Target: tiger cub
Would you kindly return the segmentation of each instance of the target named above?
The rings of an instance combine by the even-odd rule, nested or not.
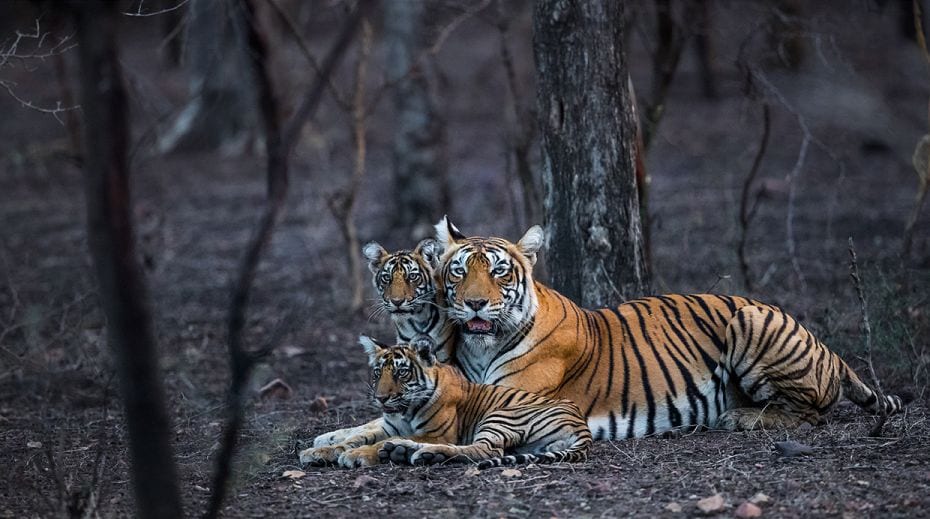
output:
[[[437,241],[433,239],[426,239],[421,241],[413,251],[403,250],[390,253],[376,242],[370,242],[363,247],[362,251],[369,263],[369,268],[373,275],[373,283],[380,299],[378,311],[385,311],[389,313],[396,329],[396,342],[409,343],[416,336],[425,335],[430,337],[436,346],[435,355],[440,362],[451,361],[456,330],[446,317],[443,309],[437,300],[437,288],[434,272],[442,251]]]
[[[383,412],[382,426],[348,438],[338,445],[310,448],[300,453],[300,462],[315,464],[334,463],[349,468],[372,465],[389,461],[416,465],[433,464],[449,461],[470,461],[479,463],[479,468],[521,463],[579,462],[586,459],[592,437],[580,409],[570,401],[553,399],[516,389],[469,382],[457,368],[436,361],[430,338],[417,338],[416,345],[402,344],[389,346],[362,335],[360,343],[368,354],[372,375],[372,397]]]

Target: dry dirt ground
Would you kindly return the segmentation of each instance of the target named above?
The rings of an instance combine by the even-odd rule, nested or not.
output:
[[[930,517],[930,427],[927,389],[930,268],[930,216],[926,209],[917,231],[912,259],[903,264],[896,257],[916,186],[909,155],[926,128],[927,84],[920,53],[896,33],[896,17],[863,1],[853,7],[811,13],[808,60],[798,73],[765,68],[763,92],[773,108],[772,142],[759,176],[765,190],[749,234],[749,260],[757,287],[751,296],[783,305],[864,374],[858,306],[847,276],[847,236],[856,240],[870,305],[878,371],[887,389],[910,392],[916,399],[906,414],[890,420],[881,438],[867,437],[872,421],[850,405],[839,405],[824,426],[791,432],[695,433],[678,438],[599,443],[584,464],[525,467],[510,477],[498,469],[476,474],[465,466],[414,468],[385,466],[367,470],[307,469],[301,479],[282,478],[284,471],[299,469],[295,450],[318,433],[374,418],[365,394],[366,369],[357,334],[391,337],[389,324],[348,314],[345,252],[324,201],[348,174],[350,156],[346,120],[327,105],[297,153],[289,207],[256,280],[248,339],[257,345],[285,325],[284,341],[255,375],[255,388],[279,377],[294,390],[290,398],[251,398],[226,516],[668,516],[697,514],[696,501],[720,493],[726,515],[761,492],[769,497],[761,506],[765,516]],[[125,431],[87,257],[80,171],[62,156],[65,132],[53,118],[27,109],[0,92],[0,425],[0,463],[7,475],[0,489],[0,517],[49,516],[84,489],[93,488],[103,517],[132,515]],[[224,321],[230,279],[263,199],[262,159],[203,153],[158,157],[144,138],[133,160],[137,222],[148,274],[183,493],[187,512],[195,516],[205,505],[221,423],[227,378]],[[693,58],[687,52],[649,161],[654,267],[657,291],[745,293],[735,257],[739,192],[762,132],[759,102],[746,98],[735,54],[746,29],[766,14],[764,4],[723,3],[717,30],[720,97],[702,99]],[[449,123],[451,215],[467,233],[491,233],[514,238],[526,223],[514,221],[513,191],[504,185],[501,124],[503,79],[493,27],[473,19],[454,32],[440,54],[441,96]],[[136,138],[183,102],[183,75],[158,64],[156,32],[143,21],[127,21],[123,59],[132,94]],[[390,228],[389,175],[391,125],[383,109],[372,118],[369,175],[357,212],[362,240],[378,239],[390,248],[412,244],[411,230]],[[51,66],[2,68],[0,75],[37,102],[52,106],[59,95]],[[512,35],[518,71],[531,97],[532,54],[524,15]],[[638,88],[648,91],[648,35],[636,33],[631,61]],[[789,438],[814,448],[807,456],[783,457],[774,444]],[[797,113],[814,136],[802,165],[795,170],[803,140]],[[341,15],[324,10],[310,26],[319,35]],[[7,24],[4,35],[31,26],[28,17]],[[798,270],[789,255],[789,220]]]

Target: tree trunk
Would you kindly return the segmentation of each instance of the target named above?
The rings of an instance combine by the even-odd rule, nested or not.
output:
[[[417,224],[429,224],[443,215],[449,198],[445,180],[446,159],[445,152],[445,128],[430,94],[427,77],[417,61],[424,48],[424,15],[427,3],[420,1],[389,1],[383,3],[385,27],[385,41],[388,51],[388,76],[391,81],[404,77],[393,91],[393,99],[396,116],[396,130],[393,142],[393,157],[395,225],[404,228],[412,228]]]
[[[251,142],[254,128],[259,125],[255,111],[254,87],[250,77],[243,38],[246,31],[241,25],[242,15],[232,11],[242,8],[240,3],[223,0],[191,0],[189,8],[189,20],[185,36],[185,57],[189,75],[189,88],[191,99],[159,141],[159,148],[162,152],[218,149],[227,154],[236,154],[247,150]]]
[[[622,41],[623,2],[608,0],[569,2],[558,0],[536,0],[534,16],[534,44],[537,72],[538,104],[543,137],[542,148],[550,279],[556,289],[587,308],[612,305],[648,292],[649,274],[645,258],[635,175],[636,125]]]
[[[79,44],[82,96],[81,105],[84,118],[84,167],[89,245],[99,283],[99,296],[107,321],[108,343],[114,355],[128,427],[129,443],[137,513],[139,517],[182,517],[182,510],[171,441],[173,434],[165,408],[146,288],[136,254],[132,228],[127,143],[129,139],[128,104],[121,76],[115,38],[119,3],[104,0],[92,1],[73,2]]]

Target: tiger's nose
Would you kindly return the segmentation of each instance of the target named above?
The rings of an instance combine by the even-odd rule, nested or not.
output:
[[[390,399],[390,395],[379,395],[375,397],[379,403],[384,404]]]
[[[392,299],[390,300],[393,305],[397,307],[401,306],[404,302],[404,300],[402,299]]]
[[[485,307],[488,302],[488,299],[465,299],[465,304],[472,309],[476,311],[480,310]]]

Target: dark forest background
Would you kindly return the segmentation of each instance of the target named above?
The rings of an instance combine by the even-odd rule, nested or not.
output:
[[[590,201],[636,209],[641,255],[617,246],[618,269],[649,272],[649,280],[579,299],[612,302],[642,293],[709,292],[746,294],[785,307],[864,375],[870,359],[885,389],[915,395],[913,408],[872,439],[873,419],[842,405],[825,426],[789,433],[703,434],[598,445],[589,463],[568,469],[529,467],[516,476],[468,473],[466,467],[382,468],[359,472],[297,467],[296,449],[319,433],[375,417],[366,400],[366,367],[356,336],[393,337],[389,322],[367,318],[374,296],[358,245],[375,239],[389,249],[412,247],[444,213],[465,233],[518,238],[529,225],[574,222],[589,206],[557,207],[561,167],[547,171],[543,158],[552,89],[584,100],[584,82],[571,89],[536,77],[542,51],[559,68],[581,60],[540,39],[539,13],[566,6],[546,1],[133,0],[109,4],[12,1],[0,4],[0,377],[0,459],[9,471],[0,499],[2,517],[177,515],[168,499],[147,509],[133,491],[131,461],[148,459],[152,473],[167,477],[162,493],[177,485],[187,515],[202,513],[217,493],[216,462],[224,448],[236,444],[225,500],[211,503],[226,516],[383,514],[512,516],[549,515],[644,515],[694,513],[698,499],[719,494],[728,513],[753,500],[768,514],[909,515],[930,506],[926,409],[930,351],[930,221],[925,205],[930,123],[930,57],[921,34],[921,3],[908,1],[668,0],[625,1],[608,24],[620,61],[599,64],[617,72],[616,103],[635,102],[639,133],[632,119],[591,139],[623,148],[616,177],[629,181],[624,200]],[[159,385],[167,415],[152,429],[178,465],[176,477],[155,448],[131,449],[133,381]],[[564,284],[588,267],[544,251],[540,278]],[[132,204],[108,206],[94,179],[125,181]],[[140,348],[157,357],[161,370],[119,381]],[[814,446],[812,456],[785,459],[773,449],[784,438]],[[108,244],[119,260],[134,283],[101,266]],[[135,349],[123,357],[114,343],[115,316],[127,317],[121,342]],[[572,18],[567,29],[592,41],[606,36]],[[850,243],[858,256],[859,283],[850,279]]]

